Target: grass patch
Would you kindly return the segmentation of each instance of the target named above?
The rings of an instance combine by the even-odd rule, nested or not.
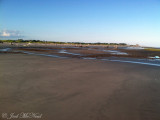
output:
[[[147,48],[144,50],[151,51],[159,51],[160,53],[160,49],[152,48]]]

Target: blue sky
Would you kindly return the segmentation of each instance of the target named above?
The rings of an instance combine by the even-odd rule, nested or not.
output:
[[[55,41],[59,41],[98,42],[106,42],[110,43],[119,42],[124,42],[130,44],[137,44],[151,46],[155,46],[160,47],[160,0],[0,0],[0,39],[7,39],[11,38],[15,39],[19,38],[28,39],[35,39]]]

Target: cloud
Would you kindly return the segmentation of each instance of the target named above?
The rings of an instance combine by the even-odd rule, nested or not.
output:
[[[10,36],[10,34],[5,31],[3,31],[1,36],[6,37],[6,36]]]
[[[16,30],[3,30],[1,31],[0,32],[0,37],[5,38],[16,38],[23,37],[21,34],[21,32]]]

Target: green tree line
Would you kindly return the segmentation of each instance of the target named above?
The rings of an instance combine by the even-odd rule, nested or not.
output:
[[[16,40],[0,40],[0,43],[6,42],[9,43],[47,43],[62,44],[66,44],[81,45],[128,45],[125,43],[101,43],[99,42],[95,43],[91,43],[77,42],[62,42],[52,41],[38,40],[27,40],[20,39]]]

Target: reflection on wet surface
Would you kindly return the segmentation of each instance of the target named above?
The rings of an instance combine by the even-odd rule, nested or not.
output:
[[[112,53],[110,54],[123,55],[129,55],[127,53],[118,51],[116,50],[102,50],[105,52]]]
[[[160,66],[160,59],[151,59],[143,58],[145,59],[133,58],[125,58],[116,56],[115,58],[115,56],[105,57],[97,58],[99,57],[89,57],[89,56],[78,53],[74,53],[74,49],[73,52],[69,52],[68,49],[69,49],[70,51],[76,47],[62,47],[60,48],[53,49],[45,48],[34,48],[30,49],[14,50],[14,48],[8,48],[0,49],[0,51],[4,52],[8,51],[19,52],[31,55],[36,55],[49,57],[58,58],[72,58],[74,56],[78,58],[78,57],[82,59],[95,60],[111,61],[116,62],[130,63],[139,64],[155,66]],[[128,55],[128,53],[119,51],[120,50],[113,50],[99,49],[95,49],[91,48],[87,49],[85,48],[86,52],[88,50],[90,50],[106,52],[106,54],[119,55]],[[49,52],[47,51],[54,51],[55,53],[48,54]],[[76,48],[77,49],[80,51],[83,50],[80,48]],[[63,55],[66,54],[66,56]],[[43,51],[40,50],[45,50]],[[89,53],[88,55],[90,55]],[[35,52],[34,50],[35,49]],[[93,53],[94,55],[94,52]],[[68,55],[70,56],[67,56]]]
[[[0,49],[0,51],[5,52],[11,50],[11,48],[3,48],[5,49]]]
[[[68,52],[65,50],[60,50],[59,53],[62,53],[74,55],[82,55],[80,54],[79,54]]]

